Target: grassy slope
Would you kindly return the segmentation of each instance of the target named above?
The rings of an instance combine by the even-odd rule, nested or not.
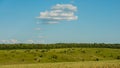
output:
[[[44,49],[36,49],[38,50],[34,49],[28,50],[29,49],[19,50],[0,50],[0,64],[14,64],[35,63],[51,62],[67,62],[82,61],[92,61],[107,60],[116,60],[120,59],[120,49],[116,49],[102,48],[70,48],[72,49],[68,48],[64,48],[62,49],[49,49],[51,50],[47,49],[48,50]]]
[[[53,63],[46,63],[32,64],[22,64],[8,65],[1,65],[0,68],[119,68],[120,66],[120,61],[116,60],[112,61],[92,61],[78,62],[67,62]]]

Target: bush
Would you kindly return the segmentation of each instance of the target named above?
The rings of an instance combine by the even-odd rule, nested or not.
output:
[[[57,59],[58,58],[57,55],[53,55],[51,56],[53,59]]]
[[[43,57],[42,53],[40,56],[39,54],[39,57]]]
[[[116,56],[118,57],[115,59],[119,59],[120,61],[120,56]]]
[[[22,59],[21,61],[24,62],[26,60]]]
[[[84,50],[80,51],[83,53],[86,53],[86,51]]]
[[[99,58],[96,58],[95,61],[99,61]]]
[[[38,58],[34,58],[35,62],[37,59]]]

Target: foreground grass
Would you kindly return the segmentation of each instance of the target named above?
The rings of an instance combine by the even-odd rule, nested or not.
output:
[[[0,68],[120,68],[120,60],[118,61],[119,60],[115,60],[113,61],[87,61],[81,62],[83,61],[79,62],[65,62],[51,63],[46,63],[32,64],[21,64],[7,65],[1,65]]]

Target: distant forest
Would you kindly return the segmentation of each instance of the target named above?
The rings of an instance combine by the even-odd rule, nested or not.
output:
[[[120,49],[120,44],[112,44],[98,43],[100,44],[96,43],[78,43],[80,44],[76,43],[57,43],[55,44],[0,44],[0,48],[1,50],[8,49],[50,49],[63,48],[115,48]]]

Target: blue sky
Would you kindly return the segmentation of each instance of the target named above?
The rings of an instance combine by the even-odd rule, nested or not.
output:
[[[62,42],[71,43],[95,43],[120,43],[120,0],[0,0],[0,43],[46,43],[64,43]],[[51,17],[52,13],[49,13],[53,11],[55,12],[57,10],[63,10],[59,13],[57,12],[58,15],[56,17]],[[60,15],[66,15],[66,17],[62,16],[61,18]],[[59,20],[57,19],[56,18],[59,18]],[[72,6],[71,7],[71,8],[68,7]],[[49,21],[48,19],[49,16]]]

